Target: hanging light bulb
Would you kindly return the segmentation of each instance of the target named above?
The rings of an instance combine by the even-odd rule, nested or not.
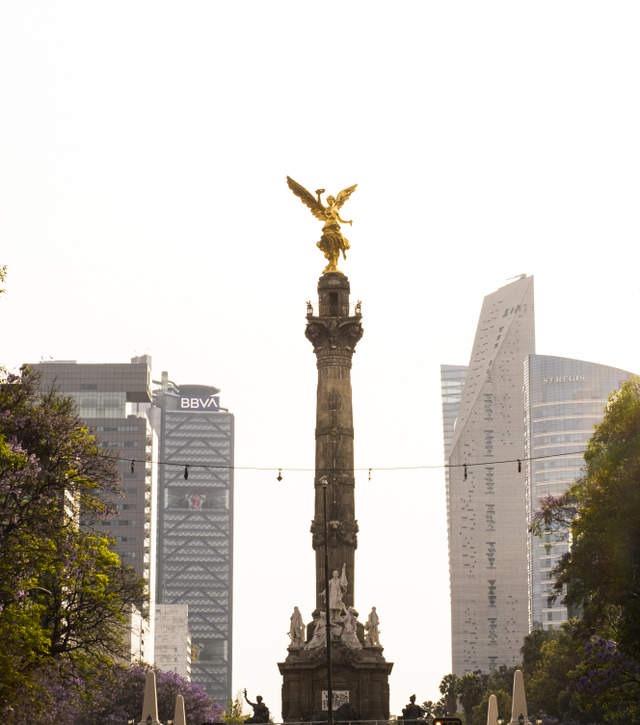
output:
[[[283,478],[281,474],[282,473],[282,469],[279,469],[278,472],[277,481],[279,481],[279,483],[282,479]]]

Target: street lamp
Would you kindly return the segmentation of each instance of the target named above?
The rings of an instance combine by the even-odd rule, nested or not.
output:
[[[327,513],[327,503],[326,499],[328,484],[327,476],[323,476],[319,481],[323,488],[324,535],[325,547],[325,606],[326,628],[327,662],[327,683],[328,705],[328,725],[334,725],[333,720],[333,715],[332,669],[331,642],[330,607],[329,582],[328,534]]]

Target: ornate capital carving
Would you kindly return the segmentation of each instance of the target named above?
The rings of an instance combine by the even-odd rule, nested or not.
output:
[[[328,521],[328,540],[329,548],[335,548],[341,545],[350,546],[357,550],[357,534],[359,530],[357,520],[351,524],[347,524],[340,521]],[[312,534],[312,544],[314,551],[319,547],[324,547],[325,542],[324,527],[323,523],[316,524],[316,520],[312,520],[310,530]]]
[[[359,317],[345,318],[332,317],[330,318],[308,317],[305,335],[311,342],[317,355],[334,355],[351,356],[363,334],[363,330]]]

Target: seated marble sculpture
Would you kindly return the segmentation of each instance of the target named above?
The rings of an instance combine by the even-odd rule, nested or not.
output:
[[[315,627],[312,638],[304,647],[305,650],[315,649],[326,646],[326,615],[324,611],[319,613],[318,619],[315,622]]]
[[[343,629],[341,636],[341,641],[348,647],[346,648],[357,650],[362,649],[362,645],[357,636],[357,621],[358,613],[354,607],[345,607],[343,604],[343,610],[344,614],[341,618]]]
[[[270,712],[267,706],[263,703],[263,699],[261,696],[257,696],[257,702],[253,703],[248,700],[246,688],[244,691],[244,697],[247,703],[252,707],[254,712],[253,716],[244,721],[247,724],[269,723]]]
[[[426,712],[424,708],[419,705],[416,705],[415,701],[416,699],[416,695],[412,695],[410,698],[410,702],[402,711],[402,717],[398,720],[409,721],[413,721],[422,718],[424,713]]]

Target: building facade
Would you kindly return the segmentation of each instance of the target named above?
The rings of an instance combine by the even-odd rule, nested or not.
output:
[[[450,501],[449,478],[449,470],[448,466],[455,425],[462,397],[468,366],[458,365],[448,365],[444,364],[440,366],[442,411],[445,470],[445,489],[447,512],[448,541],[451,542],[451,520],[449,506]]]
[[[157,604],[155,616],[155,662],[160,670],[175,672],[190,682],[191,678],[191,660],[192,648],[191,635],[188,628],[188,605],[184,604],[174,605]]]
[[[160,489],[158,602],[164,605],[188,605],[188,624],[192,645],[191,682],[202,685],[210,696],[224,706],[231,700],[232,643],[232,621],[234,416],[219,405],[218,389],[207,385],[175,385],[164,372],[153,400],[161,412],[161,444]]]
[[[580,476],[584,461],[582,453],[593,433],[594,425],[601,422],[609,394],[620,387],[632,375],[628,371],[588,362],[560,357],[529,355],[524,362],[524,424],[525,446],[525,480],[528,523],[539,506],[540,500],[549,495],[559,496]],[[528,533],[527,544],[528,599],[528,630],[555,628],[567,620],[568,614],[560,599],[553,602],[549,598],[553,588],[552,570],[559,557],[569,550],[569,542],[547,534],[540,538]]]
[[[150,599],[149,612],[142,617],[134,612],[132,618],[137,633],[131,640],[132,658],[154,663],[153,615],[156,586],[156,556],[158,493],[157,464],[158,440],[147,413],[151,403],[151,357],[144,356],[123,364],[79,364],[74,361],[59,361],[43,362],[29,366],[41,374],[40,385],[42,389],[54,388],[73,397],[77,404],[79,414],[96,435],[106,453],[113,456],[115,464],[121,473],[124,498],[117,500],[118,515],[110,521],[86,521],[86,525],[115,539],[117,552],[124,562],[133,567],[137,574],[146,580]]]
[[[460,676],[478,669],[487,672],[502,664],[511,666],[520,661],[520,646],[528,631],[527,598],[525,481],[516,464],[525,456],[522,417],[523,395],[523,364],[528,355],[535,353],[534,289],[533,277],[524,276],[484,298],[449,450],[449,552],[452,619],[452,648],[453,672]]]

